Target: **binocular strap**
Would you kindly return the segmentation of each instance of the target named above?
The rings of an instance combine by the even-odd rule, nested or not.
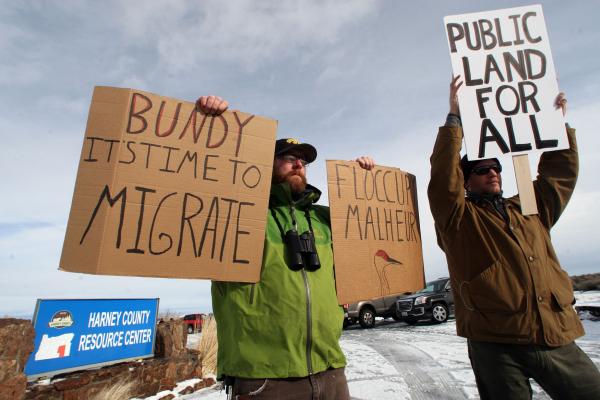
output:
[[[282,225],[277,216],[274,208],[269,208],[270,211],[277,225],[281,235],[283,241],[285,244],[285,232]],[[314,235],[314,233],[312,225],[310,216],[309,209],[305,209],[305,216],[307,220],[309,227],[310,232]],[[295,221],[295,217],[292,216],[292,217]]]

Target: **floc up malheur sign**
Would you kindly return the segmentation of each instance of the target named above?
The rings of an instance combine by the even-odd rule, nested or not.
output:
[[[159,299],[90,299],[60,300],[38,299],[33,321],[36,334],[34,348],[25,367],[25,373],[30,381],[43,377],[48,377],[60,373],[153,356],[158,306]]]

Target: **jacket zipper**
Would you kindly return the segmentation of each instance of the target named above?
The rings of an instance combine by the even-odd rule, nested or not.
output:
[[[305,287],[306,297],[307,301],[306,302],[307,328],[306,354],[307,360],[307,366],[308,374],[311,375],[313,374],[312,363],[311,358],[312,336],[312,329],[311,296],[310,287],[308,282],[308,278],[305,268],[302,269],[302,274]]]
[[[250,303],[248,304],[252,305],[254,300],[254,296],[255,286],[257,284],[251,284],[250,299]]]
[[[220,296],[223,296],[224,294],[222,286],[220,282],[214,282],[213,285],[215,285],[216,288],[219,293]]]
[[[306,295],[306,307],[307,329],[306,352],[307,366],[308,374],[312,376],[313,372],[311,357],[312,339],[312,324],[311,301],[311,293],[307,274],[305,269],[303,267],[302,272],[303,281]],[[297,231],[297,220],[296,220],[294,203],[292,202],[290,209],[291,216],[294,229]]]

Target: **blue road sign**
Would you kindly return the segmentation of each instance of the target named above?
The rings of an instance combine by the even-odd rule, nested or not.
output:
[[[30,381],[40,377],[47,377],[65,372],[130,360],[151,357],[153,355],[159,299],[76,299],[66,300],[38,299],[33,321],[35,332],[35,346],[25,367],[25,373]]]

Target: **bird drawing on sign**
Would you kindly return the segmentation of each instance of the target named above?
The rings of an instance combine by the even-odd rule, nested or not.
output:
[[[390,293],[390,289],[389,284],[387,277],[387,273],[386,269],[390,269],[388,267],[395,265],[403,265],[401,262],[389,256],[385,251],[380,249],[375,252],[374,257],[374,266],[379,278],[380,282],[381,296],[385,296],[385,295]],[[384,262],[378,262],[377,258],[381,258]]]

